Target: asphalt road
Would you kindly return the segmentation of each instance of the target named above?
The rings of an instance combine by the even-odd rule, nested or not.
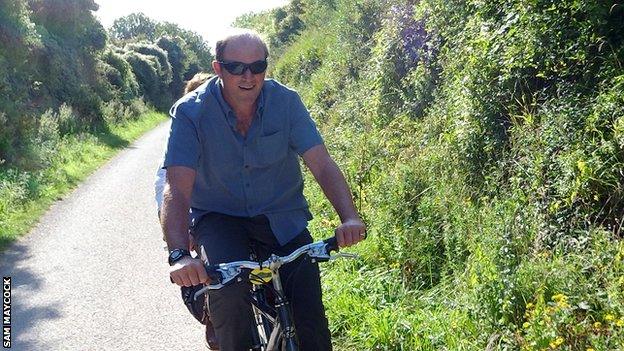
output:
[[[186,310],[179,296],[179,290],[169,282],[166,256],[157,219],[153,190],[154,175],[161,158],[168,125],[164,124],[146,135],[116,157],[90,177],[70,195],[55,204],[28,235],[9,247],[0,257],[0,274],[12,277],[12,350],[203,350],[203,328]]]

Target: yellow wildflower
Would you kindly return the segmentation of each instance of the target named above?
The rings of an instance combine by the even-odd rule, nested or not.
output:
[[[589,348],[585,351],[596,351],[592,348]]]
[[[619,327],[623,327],[624,325],[624,318],[620,318],[614,323]]]
[[[527,329],[528,327],[529,329],[530,323],[528,322],[524,322],[523,324],[523,328]]]
[[[595,322],[594,322],[593,326],[595,326],[593,327],[597,329],[601,328],[602,324],[601,322],[597,321]]]
[[[609,322],[614,320],[614,316],[611,314],[607,314],[604,318],[605,321]]]
[[[559,337],[549,343],[549,346],[553,349],[555,349],[561,345],[564,341],[565,340],[561,337]]]
[[[532,309],[534,306],[535,305],[531,302],[528,302],[526,305],[526,309]]]
[[[567,301],[567,296],[561,293],[554,295],[552,298],[553,301],[558,302],[563,302]]]

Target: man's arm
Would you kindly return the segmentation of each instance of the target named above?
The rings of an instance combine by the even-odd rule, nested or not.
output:
[[[164,232],[169,250],[180,249],[187,249],[189,246],[188,234],[189,226],[189,213],[191,197],[196,171],[190,168],[181,166],[167,167],[167,181],[165,187],[163,205],[161,213],[161,224]],[[194,259],[189,256],[178,261],[170,268],[170,277],[177,284],[181,286],[197,285],[201,282],[208,282],[208,277],[200,259]]]
[[[363,222],[360,218],[355,208],[349,187],[342,173],[336,164],[330,156],[325,146],[321,144],[313,147],[308,150],[303,154],[303,158],[307,166],[310,170],[326,196],[338,214],[342,223],[335,231],[339,246],[344,247],[353,245],[365,238],[366,228]]]

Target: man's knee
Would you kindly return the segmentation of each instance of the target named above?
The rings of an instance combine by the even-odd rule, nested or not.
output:
[[[219,289],[209,292],[209,307],[211,315],[235,318],[238,317],[234,314],[241,312],[249,312],[251,315],[251,309],[249,299],[250,284],[247,282],[237,282]]]
[[[254,325],[254,321],[251,306],[249,302],[249,292],[250,286],[248,282],[237,282],[209,293],[209,305],[210,317],[216,332],[217,338],[223,350],[240,350],[247,349],[252,342],[252,336],[251,332]]]

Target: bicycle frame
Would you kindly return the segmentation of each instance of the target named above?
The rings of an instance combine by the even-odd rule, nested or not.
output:
[[[271,308],[266,299],[263,286],[254,284],[251,291],[252,297],[251,303],[256,325],[255,345],[257,351],[267,351],[278,350],[279,345],[284,344],[279,350],[295,351],[299,350],[294,323],[292,319],[290,306],[284,294],[278,269],[272,271],[272,284],[275,294],[274,309]]]
[[[259,351],[282,351],[299,351],[298,343],[290,305],[284,295],[279,269],[282,265],[293,261],[303,254],[310,256],[313,262],[324,262],[340,257],[358,257],[354,254],[340,253],[331,256],[330,251],[337,251],[338,247],[335,237],[305,245],[294,251],[289,255],[282,257],[272,254],[265,262],[241,261],[220,264],[212,266],[207,264],[207,257],[202,246],[201,251],[201,257],[211,281],[216,281],[218,284],[208,285],[194,294],[196,299],[208,290],[219,289],[233,282],[243,280],[240,276],[244,269],[255,270],[269,269],[271,273],[271,281],[275,295],[275,315],[272,314],[264,298],[260,288],[254,286],[251,292],[252,296],[251,303],[258,332],[264,334],[258,340]],[[266,280],[257,285],[267,284]]]

